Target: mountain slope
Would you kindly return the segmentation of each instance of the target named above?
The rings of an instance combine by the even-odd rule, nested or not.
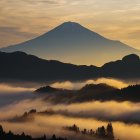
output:
[[[65,62],[68,62],[78,64],[93,64],[100,65],[111,60],[115,60],[128,54],[133,53],[140,54],[140,51],[133,48],[129,46],[118,41],[110,40],[84,27],[77,23],[71,22],[67,22],[62,24],[48,32],[34,39],[16,45],[10,46],[6,48],[2,48],[1,51],[11,52],[16,51],[21,51],[35,55],[40,57],[41,58],[53,59],[58,60]]]
[[[79,66],[71,64],[63,63],[58,61],[50,60],[50,61],[38,58],[38,57],[31,55],[27,55],[26,53],[20,52],[16,52],[10,53],[0,52],[0,64],[1,66],[0,79],[6,79],[19,80],[38,81],[36,82],[43,81],[52,81],[67,80],[71,80],[84,79],[92,77],[96,77],[94,76],[97,75],[98,68],[94,66]]]
[[[52,60],[46,60],[38,58],[38,57],[21,52],[16,52],[10,53],[0,52],[0,63],[1,67],[0,74],[0,79],[7,80],[5,79],[18,80],[23,80],[41,82],[57,81],[66,80],[83,80],[102,77],[124,78],[140,78],[140,59],[137,55],[133,54],[126,56],[121,60],[116,61],[114,62],[110,62],[105,64],[101,67],[92,66],[80,65],[75,65]]]

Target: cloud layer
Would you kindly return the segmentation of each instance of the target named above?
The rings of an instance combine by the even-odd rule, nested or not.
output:
[[[7,131],[11,130],[15,133],[22,133],[23,131],[27,134],[30,134],[34,136],[40,136],[44,134],[48,136],[52,135],[52,132],[60,136],[65,136],[70,138],[68,139],[76,139],[83,140],[88,138],[76,136],[72,133],[70,133],[62,129],[65,126],[70,126],[76,123],[81,129],[87,128],[96,130],[95,129],[100,126],[105,125],[110,121],[113,121],[114,130],[116,138],[127,140],[133,140],[131,139],[140,140],[139,132],[140,134],[140,119],[139,121],[140,113],[140,103],[122,102],[117,102],[113,101],[105,102],[96,101],[81,103],[71,104],[67,105],[61,104],[55,105],[50,102],[46,102],[31,92],[34,88],[33,84],[30,89],[29,83],[24,85],[28,85],[28,87],[15,87],[16,84],[13,83],[14,87],[12,86],[1,84],[0,87],[0,124],[4,125],[4,129]],[[18,115],[19,116],[26,112],[30,111],[32,109],[36,109],[39,111],[52,110],[56,112],[54,115],[41,115],[37,114],[32,122],[23,122],[19,123],[15,122],[10,122],[9,119],[13,118]],[[119,87],[126,86],[126,83],[117,80],[111,79],[100,79],[96,80],[89,80],[85,82],[79,82],[74,86],[75,83],[70,83],[69,87],[69,82],[63,83],[54,86],[63,86],[69,88],[79,88],[84,85],[88,83],[96,83],[105,82],[111,85],[119,85]],[[28,126],[29,127],[25,127],[25,125]]]
[[[66,136],[70,138],[74,135],[73,133],[69,133],[61,128],[65,126],[70,126],[76,123],[81,129],[88,128],[86,129],[91,129],[91,127],[94,131],[99,126],[106,125],[108,121],[99,121],[99,117],[101,117],[105,119],[118,118],[118,121],[114,122],[113,123],[114,130],[116,138],[124,139],[127,140],[131,140],[133,139],[138,140],[140,137],[139,135],[140,129],[139,125],[135,124],[131,125],[129,124],[125,124],[122,122],[117,122],[119,121],[123,121],[124,118],[125,119],[132,119],[139,118],[139,115],[135,116],[135,112],[137,112],[137,114],[140,114],[139,106],[140,106],[139,104],[135,104],[127,102],[118,103],[116,102],[90,102],[82,104],[77,104],[67,105],[69,106],[64,105],[54,106],[50,104],[44,102],[44,103],[40,100],[25,100],[15,104],[12,104],[3,108],[0,108],[0,123],[5,127],[3,128],[7,131],[11,130],[17,133],[22,133],[23,131],[28,134],[30,134],[34,136],[39,136],[45,134],[48,136],[52,135],[52,132],[58,135]],[[23,111],[28,111],[33,108],[36,108],[41,111],[47,109],[51,108],[59,112],[60,110],[69,111],[69,114],[65,115],[61,114],[47,115],[35,115],[35,117],[33,121],[29,122],[18,123],[14,122],[11,122],[3,121],[17,115],[21,115]],[[80,139],[78,137],[80,136],[75,136],[76,139]],[[122,119],[122,120],[119,120],[119,116]],[[30,126],[26,128],[25,125]],[[128,118],[127,114],[130,114]],[[123,115],[126,115],[124,117],[123,119]],[[3,111],[5,112],[3,115]]]

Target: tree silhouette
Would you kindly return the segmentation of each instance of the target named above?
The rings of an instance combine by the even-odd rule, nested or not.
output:
[[[105,137],[106,135],[105,127],[103,126],[101,127],[99,127],[96,132],[96,134],[100,137]]]
[[[24,131],[20,136],[19,134],[17,135],[13,134],[12,131],[7,132],[9,133],[4,132],[3,128],[0,124],[0,140],[66,140],[68,139],[59,137],[57,138],[55,134],[49,139],[47,139],[45,135],[43,137],[35,138],[30,137],[32,136],[26,135],[25,135]]]
[[[107,126],[107,134],[108,138],[114,139],[114,135],[112,123],[109,123]]]
[[[3,128],[0,124],[0,134],[3,134],[4,133]]]

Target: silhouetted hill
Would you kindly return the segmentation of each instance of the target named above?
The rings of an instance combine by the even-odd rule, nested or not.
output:
[[[52,60],[46,60],[38,58],[38,57],[21,52],[16,52],[10,53],[0,52],[0,64],[1,66],[0,79],[3,80],[9,79],[14,80],[23,80],[41,82],[55,81],[68,80],[82,80],[94,78],[105,77],[126,78],[140,78],[140,60],[138,56],[134,54],[133,54],[126,56],[121,60],[116,61],[114,62],[110,62],[105,64],[101,67],[92,66],[80,65],[75,65]]]
[[[104,92],[108,91],[106,92],[111,91],[117,88],[110,86],[106,84],[100,83],[102,84],[88,84],[84,86],[84,87],[79,90],[79,92],[86,92],[84,91],[88,92],[86,91],[92,91],[93,93],[93,90],[95,94],[95,90],[97,92],[104,91]]]
[[[140,73],[138,72],[140,69],[140,60],[139,56],[138,56],[134,54],[129,54],[131,55],[128,55],[122,58],[122,60],[114,61],[116,62],[111,62],[104,64],[101,68],[101,72],[103,76],[113,77],[122,78],[138,78],[140,77]]]
[[[64,92],[62,91],[57,94],[54,91],[54,94],[46,94],[50,92],[44,92],[42,93],[47,93],[42,95],[46,95],[46,99],[45,97],[44,100],[48,100],[54,103],[70,103],[85,102],[94,100],[103,101],[112,101],[110,100],[119,101],[125,101],[140,102],[140,85],[137,85],[129,86],[126,88],[118,89],[114,87],[104,84],[89,84],[91,85],[87,85],[79,90],[75,91]],[[38,92],[41,93],[41,92],[42,91]],[[40,93],[39,95],[41,95]],[[51,96],[48,96],[49,95]]]
[[[61,93],[59,92],[63,93],[62,92],[68,93],[66,92],[73,92],[70,90],[62,89],[54,88],[50,86],[44,86],[46,87],[42,87],[36,90],[35,92],[38,93],[43,93],[41,94],[46,93]]]
[[[89,93],[89,89],[85,90],[84,94],[82,94],[82,97],[81,95],[81,91],[80,93],[78,97],[78,98],[82,98],[83,95],[83,97],[84,100],[94,100],[107,101],[111,100],[120,101],[125,101],[140,102],[140,85],[131,85],[133,86],[129,86],[125,88],[119,89],[114,88],[109,86],[107,88],[105,87],[103,88],[99,86],[98,91],[99,92],[95,92],[95,91],[96,90],[92,89],[91,88]],[[74,99],[75,101],[77,100],[75,99]]]
[[[140,51],[129,46],[119,41],[107,39],[107,38],[102,36],[97,33],[90,30],[84,27],[77,23],[71,22],[65,22],[48,32],[40,36],[28,41],[15,45],[0,49],[2,51],[10,52],[17,51],[21,51],[35,55],[41,58],[57,60],[78,64],[90,64],[101,65],[111,60],[116,60],[124,56],[132,53],[139,54],[140,54]]]
[[[48,86],[44,87],[42,87],[36,90],[35,92],[41,92],[39,93],[48,92],[57,92],[62,90]]]
[[[79,102],[83,102],[90,101],[96,99],[101,100],[102,95],[105,96],[103,95],[107,95],[109,96],[112,91],[116,91],[117,89],[117,88],[104,84],[89,84],[87,85],[82,88],[78,90],[66,90],[53,88],[48,86],[44,87],[42,87],[36,90],[36,94],[41,95],[42,95],[46,96],[45,100],[49,100],[55,103],[64,103]],[[47,90],[50,89],[52,90]],[[52,93],[54,94],[49,94]],[[53,93],[52,91],[53,89]]]
[[[50,60],[51,61],[47,60],[41,59],[35,56],[31,55],[27,55],[26,53],[20,52],[16,52],[10,53],[0,52],[0,63],[1,67],[0,78],[3,79],[23,80],[35,81],[39,82],[40,81],[52,81],[67,80],[71,80],[84,79],[94,77],[96,77],[98,68],[94,66],[79,66],[71,64],[63,63],[58,61]]]

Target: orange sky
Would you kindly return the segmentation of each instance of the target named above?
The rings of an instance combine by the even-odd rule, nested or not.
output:
[[[30,39],[46,32],[56,26],[66,21],[73,21],[78,22],[94,31],[99,33],[108,38],[121,41],[125,43],[138,49],[140,49],[140,15],[140,0],[0,0],[0,47],[2,47],[14,44]]]

